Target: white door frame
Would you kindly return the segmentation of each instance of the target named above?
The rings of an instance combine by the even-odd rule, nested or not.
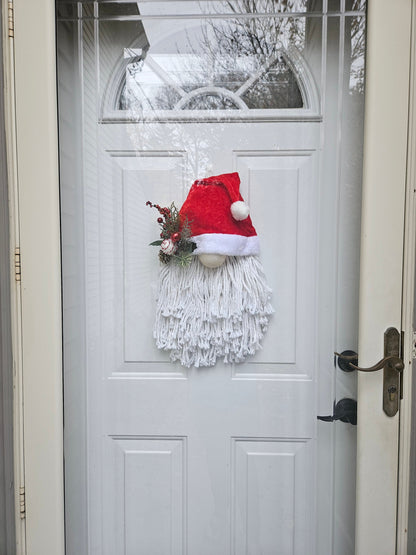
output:
[[[413,332],[416,268],[415,254],[416,250],[416,112],[416,2],[413,0],[412,9],[409,98],[408,138],[407,153],[407,175],[405,213],[405,239],[403,257],[403,293],[402,328],[405,332],[403,351],[407,357],[406,363],[408,370],[403,377],[403,400],[400,413],[400,421],[398,486],[397,533],[397,554],[407,554],[409,505],[410,470],[410,461],[412,413],[412,358],[414,354],[414,341]]]
[[[10,7],[14,8],[14,32],[3,32],[5,57],[6,107],[8,142],[8,165],[10,169],[11,239],[13,346],[15,373],[15,391],[14,430],[17,542],[18,554],[64,555],[62,359],[59,190],[58,185],[58,152],[55,35],[55,11],[54,0],[46,0],[9,2],[2,0],[2,9],[7,23]],[[20,283],[14,280],[14,248],[20,246],[22,278]],[[21,510],[25,510],[25,519],[21,519]]]
[[[392,326],[405,332],[407,349],[412,333],[411,322],[402,320],[403,310],[412,298],[411,285],[406,280],[413,277],[410,273],[414,265],[414,257],[408,248],[405,261],[403,239],[407,248],[412,241],[410,235],[414,224],[413,217],[408,210],[405,230],[405,208],[414,196],[407,175],[407,164],[412,7],[416,5],[410,0],[399,0],[392,11],[388,1],[370,1],[368,5],[363,187],[360,283],[359,330],[359,366],[370,367],[383,358],[384,331]],[[383,380],[382,372],[366,374],[359,372],[358,384],[356,555],[390,555],[396,552],[396,531],[400,532],[397,536],[398,553],[407,553],[406,540],[402,532],[408,522],[397,521],[397,498],[399,439],[399,424],[402,429],[402,439],[409,437],[410,421],[403,418],[386,416],[382,410]],[[403,415],[410,412],[410,394],[411,354],[406,350],[405,358],[406,395],[401,404]],[[401,519],[406,516],[403,511],[406,503],[401,490]],[[402,445],[401,462],[409,458]],[[409,236],[403,238],[404,229]],[[402,463],[401,472],[406,471]]]
[[[19,554],[64,555],[62,350],[57,113],[55,47],[55,0],[14,0],[14,40],[3,31],[6,80],[6,97],[11,214],[11,267],[15,247],[20,245],[22,277],[13,290],[13,316],[15,379],[15,436],[16,498],[20,503],[18,487],[26,486],[26,519],[21,521],[17,503],[17,541]],[[388,195],[391,181],[406,183],[406,171],[411,10],[415,0],[398,0],[393,11],[389,0],[369,0],[364,191],[364,207],[373,205],[385,186]],[[380,411],[380,376],[360,376],[358,466],[357,555],[372,553],[393,555],[396,535],[396,502],[396,485],[393,479],[386,488],[389,464],[397,468],[397,417],[388,421]],[[380,306],[372,291],[366,291],[367,277],[381,276],[388,272],[391,261],[403,268],[401,228],[387,225],[388,215],[364,216],[360,332],[360,364],[371,365],[379,358],[383,331],[392,324],[406,331],[405,354],[411,353],[411,324],[409,308],[405,309],[402,323],[397,297],[402,295],[401,287],[387,310],[377,316],[379,324],[374,327],[374,307]],[[405,393],[401,410],[401,431],[400,487],[397,553],[406,555],[408,458],[410,429],[410,372],[405,372]],[[406,308],[413,297],[414,239],[414,199],[415,155],[410,161],[407,182],[405,259],[404,264],[404,299]],[[411,146],[416,143],[416,112],[415,75],[412,71]],[[387,430],[394,444],[388,457],[384,449],[381,454],[374,440]],[[377,503],[388,524],[371,517],[375,512],[375,498],[371,496],[371,512],[366,504],[375,487],[380,494]],[[401,186],[388,202],[393,206],[404,205],[405,187]],[[389,252],[385,260],[371,254],[374,235],[384,241],[376,253]],[[10,2],[2,0],[2,12],[6,15]],[[388,285],[381,279],[381,290]],[[384,132],[389,125],[390,135]]]

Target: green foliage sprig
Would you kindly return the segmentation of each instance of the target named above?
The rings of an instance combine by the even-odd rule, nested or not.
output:
[[[147,200],[146,205],[157,209],[160,215],[157,219],[161,229],[160,235],[161,239],[151,242],[150,246],[160,246],[159,257],[160,261],[166,264],[173,262],[183,267],[187,266],[192,261],[192,253],[195,249],[196,245],[191,239],[191,230],[190,225],[187,219],[182,217],[174,203],[169,207],[162,207]]]

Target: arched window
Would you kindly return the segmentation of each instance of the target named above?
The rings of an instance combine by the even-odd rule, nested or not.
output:
[[[220,65],[210,74],[200,71],[203,62],[200,57],[173,55],[168,57],[149,54],[142,60],[127,65],[125,80],[117,102],[119,110],[139,109],[144,110],[200,110],[275,109],[304,108],[304,100],[295,75],[281,51],[277,56],[256,71],[257,61],[249,58],[240,58],[239,63],[240,67],[229,68],[229,73]]]
[[[273,20],[266,25],[263,20],[217,20],[190,22],[179,30],[174,24],[169,33],[165,27],[158,28],[158,22],[142,22],[139,34],[130,47],[123,50],[123,56],[114,72],[104,100],[103,119],[182,119],[193,118],[196,112],[214,113],[213,117],[247,117],[254,109],[258,117],[261,111],[269,117],[272,111],[278,117],[278,111],[298,111],[300,115],[320,113],[317,90],[311,73],[301,54],[305,41],[305,19],[296,20],[296,24],[285,20]]]

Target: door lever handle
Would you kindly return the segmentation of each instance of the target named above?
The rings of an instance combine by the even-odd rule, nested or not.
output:
[[[353,369],[364,372],[373,372],[384,368],[386,365],[398,372],[402,372],[404,368],[404,364],[401,358],[397,356],[387,356],[374,365],[370,367],[366,368],[362,368],[353,364],[351,361],[357,358],[356,355],[347,356],[336,352],[334,354],[343,360],[347,361],[349,366]]]
[[[396,329],[392,327],[386,330],[384,336],[384,358],[372,366],[367,368],[358,367],[358,355],[352,351],[345,351],[342,353],[334,353],[338,358],[338,366],[344,371],[348,372],[354,370],[368,373],[383,369],[383,409],[386,414],[391,417],[397,413],[399,408],[399,402],[402,397],[402,373],[404,369],[404,363],[401,356],[402,352],[402,342],[401,333]]]

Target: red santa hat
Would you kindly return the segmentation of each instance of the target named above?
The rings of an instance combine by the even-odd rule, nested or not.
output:
[[[196,254],[218,254],[230,256],[238,256],[257,255],[259,251],[259,241],[249,215],[249,209],[242,197],[239,190],[240,180],[238,173],[234,172],[195,181],[192,186],[185,202],[180,210],[180,216],[187,219],[192,233],[192,241],[196,243],[197,247],[192,253]]]

